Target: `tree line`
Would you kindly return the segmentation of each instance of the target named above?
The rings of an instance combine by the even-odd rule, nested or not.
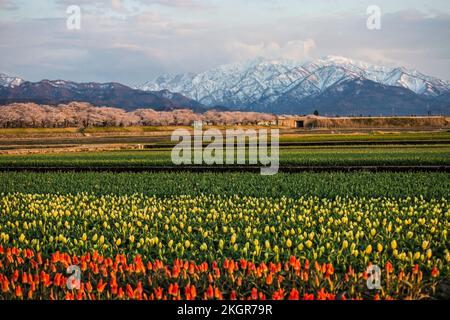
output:
[[[15,103],[3,106],[0,106],[0,127],[5,128],[33,128],[98,127],[131,126],[152,126],[175,125],[190,125],[195,121],[202,121],[205,123],[215,125],[231,125],[235,124],[250,125],[262,123],[268,123],[276,120],[275,115],[252,112],[226,111],[219,111],[211,110],[199,115],[188,109],[179,109],[171,111],[156,111],[152,109],[139,109],[128,112],[122,109],[109,107],[97,107],[88,103],[80,102],[72,102],[67,104],[60,104],[56,106],[40,105],[33,103]]]

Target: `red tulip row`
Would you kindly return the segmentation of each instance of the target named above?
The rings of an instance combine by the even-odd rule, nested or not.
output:
[[[170,265],[159,260],[145,261],[139,255],[129,259],[123,254],[118,254],[114,257],[105,257],[94,252],[79,256],[72,256],[66,253],[56,252],[46,257],[29,249],[7,248],[0,246],[0,299],[88,299],[92,300],[103,299],[185,300],[200,299],[275,299],[319,299],[323,300],[346,299],[411,299],[426,298],[433,294],[438,280],[440,271],[435,267],[428,278],[430,282],[424,282],[423,273],[417,265],[408,270],[395,270],[389,261],[382,270],[382,290],[369,290],[367,286],[368,275],[365,270],[357,272],[350,266],[337,273],[332,263],[322,263],[299,259],[293,256],[284,263],[256,263],[242,259],[238,261],[230,260],[197,263],[193,261],[181,260],[177,259]],[[74,276],[66,273],[68,267],[74,265],[80,272],[80,281]],[[78,284],[76,288],[68,289]]]

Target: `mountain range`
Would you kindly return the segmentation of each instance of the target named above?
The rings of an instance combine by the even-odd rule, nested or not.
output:
[[[73,101],[84,102],[88,102],[97,106],[104,106],[117,107],[129,111],[141,108],[151,108],[158,111],[188,108],[198,112],[203,112],[208,109],[196,101],[186,97],[181,94],[169,92],[168,90],[158,90],[153,92],[134,89],[118,83],[79,83],[61,80],[44,80],[37,82],[31,82],[15,77],[8,76],[4,74],[0,74],[0,104],[6,104],[16,102],[31,102],[42,104],[56,105],[62,103],[68,103]]]
[[[188,108],[198,112],[203,112],[209,109],[252,111],[280,114],[310,114],[317,110],[321,115],[403,115],[450,114],[450,82],[401,67],[392,67],[380,66],[336,56],[329,56],[315,61],[303,62],[278,59],[270,60],[259,58],[245,62],[219,66],[198,74],[188,73],[173,75],[162,75],[153,80],[133,88],[117,83],[82,83],[60,80],[44,80],[37,82],[32,82],[0,73],[0,105],[15,102],[30,102],[54,105],[73,101],[88,102],[94,105],[117,107],[130,111],[140,108],[151,108],[157,110],[168,110]]]
[[[307,114],[317,110],[322,114],[335,115],[377,115],[450,114],[450,82],[426,75],[416,71],[400,67],[394,68],[374,65],[337,56],[329,56],[312,62],[301,62],[285,60],[266,60],[261,58],[241,63],[220,66],[197,74],[189,73],[173,75],[164,75],[136,87],[141,90],[151,91],[164,89],[180,93],[207,106],[221,105],[233,109],[240,109],[274,113]]]

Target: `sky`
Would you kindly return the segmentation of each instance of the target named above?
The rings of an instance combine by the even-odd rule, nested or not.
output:
[[[163,73],[201,72],[219,65],[240,62],[260,57],[271,59],[281,58],[307,62],[330,54],[390,66],[402,66],[450,81],[450,0],[245,0],[19,0],[0,0],[0,72],[34,81],[45,79],[61,79],[82,82],[118,82],[132,86],[151,80]],[[376,5],[381,11],[379,30],[369,30],[367,7]],[[66,21],[72,17],[66,9],[73,4],[80,8],[80,29],[69,29]]]

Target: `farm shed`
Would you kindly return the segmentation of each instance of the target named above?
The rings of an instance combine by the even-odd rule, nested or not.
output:
[[[442,116],[427,116],[393,117],[327,117],[308,115],[310,116],[282,116],[278,117],[277,122],[278,126],[290,128],[295,128],[299,129],[304,128],[308,129],[317,128],[418,128],[422,127],[433,128],[450,128],[450,119]]]
[[[288,117],[280,116],[277,120],[277,122],[278,126],[294,128],[303,128],[307,125],[306,124],[307,117]]]

